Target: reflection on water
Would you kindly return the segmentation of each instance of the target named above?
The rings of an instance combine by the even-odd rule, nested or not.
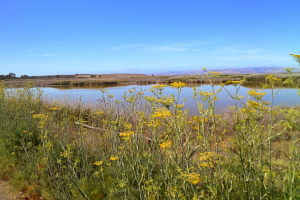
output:
[[[97,102],[102,96],[99,88],[74,88],[70,89],[50,88],[40,88],[46,96],[48,100],[53,101],[59,101],[74,102],[78,102],[79,98],[84,104],[91,106],[95,106]],[[274,105],[293,106],[297,105],[300,106],[300,97],[297,93],[297,89],[283,88],[276,89],[278,93],[275,98]],[[132,85],[130,86],[110,87],[105,89],[109,93],[114,95],[116,99],[121,100],[124,93],[130,89],[134,88],[138,91],[142,91],[148,96],[153,94],[149,91],[152,85]],[[233,94],[235,91],[235,86],[231,85],[227,85],[217,96],[218,100],[216,103],[216,108],[219,110],[223,110],[229,106],[234,106],[234,101],[228,94],[225,89]],[[197,105],[193,97],[193,87],[184,87],[181,92],[180,101],[185,101],[185,108],[189,109],[192,114],[197,114]],[[241,86],[239,90],[239,95],[244,96],[244,97],[241,103],[245,102],[249,97],[247,93],[250,89],[246,87]],[[173,94],[176,95],[178,90],[167,86],[164,90],[164,94],[169,95]],[[266,94],[262,100],[271,101],[271,89],[261,89],[260,91],[266,92]],[[206,91],[208,92],[212,90],[211,85],[202,85],[200,86],[195,86],[196,89]],[[215,86],[217,90],[221,86],[216,86]]]

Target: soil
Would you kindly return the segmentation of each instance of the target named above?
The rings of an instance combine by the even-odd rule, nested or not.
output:
[[[0,200],[27,200],[27,198],[26,197],[22,197],[22,195],[14,193],[12,191],[11,187],[6,182],[0,181]]]

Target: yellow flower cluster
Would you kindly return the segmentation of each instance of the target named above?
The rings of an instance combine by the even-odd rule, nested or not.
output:
[[[70,157],[71,153],[67,151],[63,151],[65,152],[61,152],[60,155],[61,157],[66,158]]]
[[[214,167],[217,163],[218,159],[219,161],[220,155],[214,152],[206,152],[204,153],[200,153],[199,155],[199,159],[200,161],[199,165],[203,167]]]
[[[166,87],[166,85],[162,84],[158,84],[160,85],[155,85],[150,88],[154,89],[162,89]]]
[[[48,109],[54,111],[56,111],[60,109],[57,107],[52,107]]]
[[[124,123],[124,128],[127,129],[131,129],[132,128],[132,124],[127,122]]]
[[[110,161],[115,161],[119,159],[117,156],[111,156],[110,159]]]
[[[167,149],[172,147],[173,142],[171,141],[167,141],[165,142],[164,142],[160,144],[159,145],[161,149]]]
[[[256,108],[257,109],[261,107],[262,105],[262,104],[256,101],[248,100],[247,103],[249,107]]]
[[[164,105],[169,106],[173,104],[174,102],[174,97],[170,96],[172,97],[163,97],[159,99],[157,99],[158,102]]]
[[[159,108],[157,109],[156,109],[154,113],[152,115],[153,118],[165,118],[171,116],[171,111],[165,108]]]
[[[34,119],[38,119],[39,120],[38,123],[38,127],[42,129],[43,128],[45,127],[48,117],[47,119],[47,115],[43,114],[35,114],[31,117]]]
[[[103,161],[95,161],[93,164],[97,166],[101,166],[103,163]]]
[[[156,120],[150,120],[148,124],[147,122],[147,126],[149,127],[153,127],[154,128],[159,126],[160,124],[160,122]]]
[[[252,90],[248,91],[248,94],[251,96],[256,97],[260,97],[260,98],[264,96],[266,93],[264,92],[258,92],[255,90]]]
[[[146,101],[153,102],[157,101],[156,100],[156,98],[152,96],[145,96]]]
[[[181,88],[185,86],[186,86],[186,84],[182,82],[174,82],[170,84],[172,87],[177,88]]]
[[[93,114],[98,115],[103,115],[104,113],[104,111],[100,110],[98,111],[97,111]]]
[[[176,103],[175,108],[180,109],[184,107],[184,104],[177,104]]]
[[[37,119],[45,119],[46,117],[46,115],[44,114],[34,114],[32,117],[32,118]]]
[[[200,183],[201,179],[200,180],[200,175],[196,173],[191,173],[187,174],[182,174],[185,180],[191,183],[192,184],[196,185],[196,184]]]
[[[249,108],[243,108],[240,110],[244,113],[249,113],[247,114],[251,113],[249,114],[254,114],[258,111],[257,110]]]
[[[277,82],[281,81],[281,79],[277,77],[276,77],[273,75],[270,75],[266,76],[266,79],[272,82]]]
[[[237,81],[235,80],[231,80],[226,82],[228,84],[239,85],[243,83],[244,81],[245,80],[241,80]]]
[[[193,115],[192,120],[198,123],[203,122],[208,122],[209,120],[209,118],[201,116],[194,116]]]
[[[124,131],[126,132],[122,132],[118,135],[121,137],[125,140],[129,140],[127,139],[131,138],[129,137],[135,133],[132,131]]]
[[[199,91],[198,94],[200,94],[200,95],[205,97],[209,97],[215,94],[211,92],[209,92]]]

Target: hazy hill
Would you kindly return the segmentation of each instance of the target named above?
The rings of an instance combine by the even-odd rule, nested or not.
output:
[[[236,68],[218,69],[207,69],[210,71],[215,71],[220,72],[226,74],[253,74],[272,73],[280,73],[285,72],[285,69],[281,67],[250,67],[246,68]],[[188,75],[203,74],[204,72],[201,68],[200,70],[182,71],[172,71],[163,73],[159,73],[159,75]]]

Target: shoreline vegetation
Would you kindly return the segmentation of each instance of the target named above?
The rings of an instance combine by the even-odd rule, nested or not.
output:
[[[272,89],[272,100],[268,102],[264,101],[265,93],[254,89],[247,92],[250,98],[242,107],[238,107],[239,100],[246,98],[239,95],[239,89],[245,80],[227,80],[226,84],[235,85],[235,93],[227,92],[237,104],[221,114],[216,112],[215,104],[218,100],[216,96],[223,88],[215,89],[214,81],[221,74],[207,71],[207,79],[212,87],[210,91],[194,90],[194,99],[198,104],[199,115],[191,117],[184,108],[184,103],[177,101],[186,82],[174,81],[170,85],[160,84],[151,87],[152,96],[146,96],[141,92],[132,89],[124,96],[122,101],[116,100],[112,94],[105,93],[96,111],[84,108],[79,103],[76,107],[46,104],[42,100],[44,95],[30,86],[7,92],[3,83],[0,90],[0,178],[8,181],[32,199],[117,199],[121,197],[125,199],[283,199],[300,199],[300,120],[300,107],[283,108],[272,106],[276,95],[275,86],[284,84],[280,78],[272,75],[266,76],[264,86]],[[298,88],[294,77],[291,72],[284,82]],[[177,93],[173,95],[163,94],[166,87],[177,88]]]
[[[245,80],[240,84],[247,87],[258,87],[263,84],[268,83],[266,77],[271,74],[226,74],[218,73],[213,79],[206,75],[187,75],[165,76],[158,76],[139,74],[110,74],[82,76],[75,77],[75,75],[63,76],[64,75],[37,77],[28,78],[26,77],[14,79],[7,79],[3,80],[5,85],[9,87],[22,87],[26,86],[29,81],[32,84],[37,87],[108,87],[113,86],[136,85],[163,84],[170,84],[173,82],[183,82],[189,85],[212,84],[225,84],[231,81],[236,81]],[[289,87],[293,86],[287,81],[292,77],[294,84],[300,87],[300,73],[280,73],[275,75],[276,77],[281,79],[281,81],[277,83],[276,87]]]

